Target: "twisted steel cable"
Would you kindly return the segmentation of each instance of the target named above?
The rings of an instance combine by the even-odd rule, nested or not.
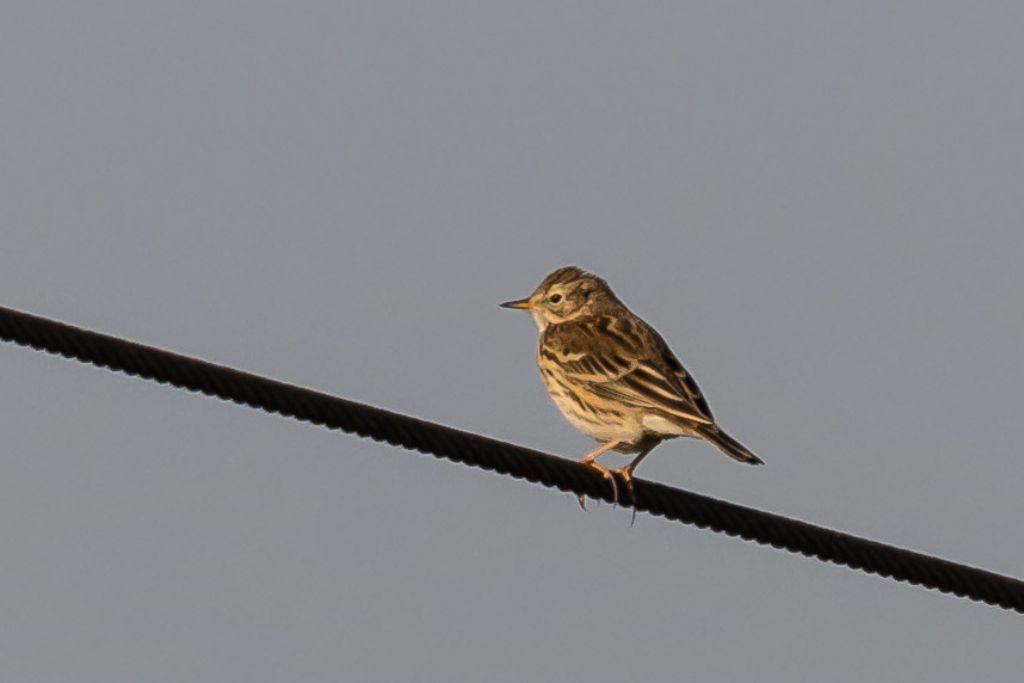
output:
[[[611,489],[601,475],[578,462],[219,365],[0,306],[0,339],[256,408],[523,479],[561,490],[613,502]],[[777,515],[648,481],[634,479],[634,506],[637,510],[864,571],[1024,613],[1024,581]]]

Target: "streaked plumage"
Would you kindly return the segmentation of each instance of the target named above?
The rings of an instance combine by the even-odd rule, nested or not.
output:
[[[607,450],[638,454],[630,464],[616,471],[630,487],[631,472],[650,451],[663,440],[683,436],[706,440],[737,461],[752,464],[763,464],[759,458],[726,433],[717,424],[699,387],[655,330],[621,303],[604,280],[572,265],[558,269],[547,276],[529,298],[501,304],[506,307],[530,310],[540,332],[537,360],[543,382],[557,406],[572,425],[603,445],[582,458],[583,462],[603,472],[615,486],[614,477],[595,460]]]

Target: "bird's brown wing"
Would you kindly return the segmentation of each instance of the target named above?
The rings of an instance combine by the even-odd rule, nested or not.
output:
[[[623,316],[605,316],[549,326],[542,337],[540,352],[560,367],[570,381],[581,384],[599,396],[638,407],[656,410],[672,417],[703,424],[713,424],[713,418],[705,400],[695,382],[671,352],[661,337],[642,320]]]

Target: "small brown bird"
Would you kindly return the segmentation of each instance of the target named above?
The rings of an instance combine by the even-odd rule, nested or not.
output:
[[[613,471],[623,478],[632,496],[632,473],[640,462],[663,440],[683,436],[706,440],[734,460],[756,466],[764,462],[718,426],[696,382],[677,359],[659,334],[618,300],[604,280],[575,266],[566,266],[551,272],[528,298],[502,303],[501,307],[529,310],[540,332],[537,361],[543,382],[558,408],[573,426],[602,444],[580,460],[600,472],[610,481],[616,501],[619,495],[613,474],[597,462],[598,457],[610,450],[637,455],[628,465]]]

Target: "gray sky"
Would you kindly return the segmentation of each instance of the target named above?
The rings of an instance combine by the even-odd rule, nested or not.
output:
[[[5,1],[0,29],[0,300],[16,307],[575,458],[593,446],[558,416],[536,377],[532,322],[495,304],[528,293],[552,267],[574,262],[605,276],[628,305],[656,325],[701,383],[720,421],[768,462],[765,468],[742,468],[695,441],[665,443],[643,464],[639,475],[1018,576],[1024,575],[1020,448],[1024,138],[1024,4],[928,2],[645,3],[377,3],[185,0],[169,3]],[[13,347],[0,346],[0,412],[0,676],[4,681],[561,680],[1017,680],[1024,623],[1020,616],[667,522],[601,506],[584,515],[567,495]]]

